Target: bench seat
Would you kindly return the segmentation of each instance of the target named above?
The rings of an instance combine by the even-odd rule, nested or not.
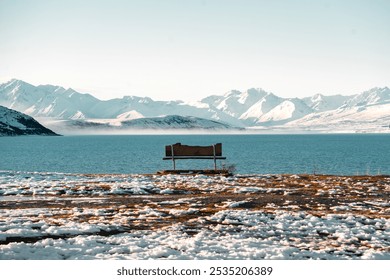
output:
[[[227,157],[219,156],[187,156],[173,156],[175,157],[169,156],[171,157],[163,157],[163,160],[171,160],[176,159],[174,160],[181,159],[214,159],[225,160],[226,158]]]

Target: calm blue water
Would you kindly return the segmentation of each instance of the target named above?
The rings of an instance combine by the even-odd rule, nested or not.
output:
[[[237,173],[243,174],[254,173],[261,174],[274,173],[313,173],[353,175],[360,174],[390,174],[390,134],[336,134],[332,135],[137,135],[115,136],[75,136],[53,137],[0,137],[0,170],[57,172],[72,173],[154,173],[158,170],[172,169],[172,162],[162,160],[165,145],[179,142],[191,145],[208,145],[219,142],[223,142],[223,153],[227,158],[226,164],[235,164]],[[182,160],[177,162],[177,168],[181,169],[190,168],[213,168],[212,160]]]

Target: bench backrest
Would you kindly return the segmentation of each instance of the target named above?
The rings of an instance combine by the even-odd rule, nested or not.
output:
[[[220,143],[210,146],[195,146],[181,145],[181,143],[175,143],[177,144],[165,146],[165,151],[166,157],[179,156],[222,156],[222,144]],[[172,147],[173,149],[173,155],[172,152]]]

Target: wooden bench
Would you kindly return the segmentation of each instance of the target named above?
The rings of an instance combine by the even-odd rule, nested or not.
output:
[[[165,146],[165,157],[163,157],[163,160],[172,160],[174,170],[176,170],[175,160],[184,159],[210,159],[214,160],[214,170],[217,170],[216,160],[223,160],[227,158],[222,156],[222,144],[218,143],[210,146],[193,146],[183,145],[180,143],[175,143],[177,144],[169,145]]]

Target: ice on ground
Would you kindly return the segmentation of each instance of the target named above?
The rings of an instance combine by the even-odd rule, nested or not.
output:
[[[386,259],[390,259],[390,245],[389,178],[349,178],[338,176],[276,175],[236,176],[231,177],[198,175],[192,177],[176,175],[76,174],[0,171],[0,259]]]
[[[390,259],[389,244],[390,240],[389,221],[384,219],[368,219],[364,217],[356,217],[348,215],[329,215],[322,217],[315,217],[303,212],[293,213],[281,211],[276,214],[269,214],[259,211],[237,210],[223,210],[207,218],[208,226],[201,229],[194,235],[190,235],[182,228],[180,223],[171,227],[154,231],[150,230],[140,230],[108,236],[90,235],[81,235],[58,239],[47,238],[33,243],[11,243],[0,246],[0,259],[163,259],[343,259]],[[73,233],[98,230],[99,226],[76,225],[72,222],[66,223],[60,228],[48,226],[43,222],[39,224],[29,224],[30,228],[45,228],[45,232],[62,233]],[[7,227],[15,230],[4,234],[9,236],[16,233],[30,235],[29,231],[20,232],[16,229],[27,228],[21,223],[15,223]],[[180,213],[170,212],[175,215]]]

